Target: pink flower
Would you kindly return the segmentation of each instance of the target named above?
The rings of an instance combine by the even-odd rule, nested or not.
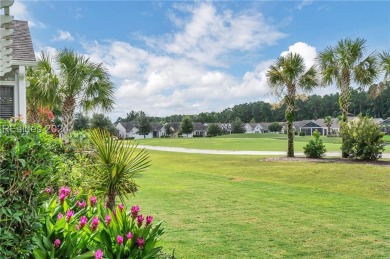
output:
[[[141,226],[144,220],[144,218],[142,214],[140,215],[138,215],[137,219],[138,223],[138,227],[142,227]]]
[[[116,216],[116,210],[111,211],[113,212],[114,216]]]
[[[126,234],[127,239],[132,239],[133,235],[133,234],[134,233],[130,232]]]
[[[81,201],[77,201],[76,204],[76,206],[82,209],[86,207],[86,202],[85,201],[79,202]]]
[[[121,211],[123,211],[124,207],[124,205],[123,204],[119,204],[118,207],[120,210]]]
[[[66,214],[66,220],[69,222],[73,215],[74,215],[74,211],[72,210],[68,210]]]
[[[146,219],[146,224],[145,222],[146,226],[150,225],[153,220],[153,217],[151,216],[147,216]]]
[[[145,242],[143,238],[139,238],[138,237],[137,242],[138,247],[142,249],[144,246]]]
[[[62,203],[66,197],[66,195],[62,193],[59,195],[60,202]]]
[[[119,235],[117,237],[117,242],[119,245],[123,244],[123,237]]]
[[[78,225],[75,226],[76,230],[80,230],[80,226]]]
[[[99,222],[99,221],[98,217],[95,217],[92,219],[91,226],[92,231],[96,230],[98,226]]]
[[[57,216],[57,220],[59,220],[63,218],[63,214],[61,213],[60,212]]]
[[[139,210],[139,206],[132,206],[131,210],[132,218],[136,218],[138,214],[140,209]]]
[[[85,216],[81,216],[80,220],[79,224],[80,222],[80,227],[83,228],[86,224],[88,220],[89,219]]]
[[[47,187],[46,189],[45,187],[45,192],[48,194],[52,193],[51,192],[51,188]]]
[[[99,249],[95,252],[94,257],[95,255],[95,259],[102,259],[103,257],[103,252]]]
[[[95,196],[91,196],[90,198],[90,202],[91,206],[94,206],[95,205],[97,201],[97,197]]]
[[[65,196],[69,196],[71,192],[71,189],[69,187],[63,186],[60,188],[60,194],[64,194]]]
[[[109,225],[111,221],[111,219],[110,215],[107,214],[105,220],[106,224]]]
[[[77,196],[79,192],[77,189],[75,192],[74,190],[74,196]]]
[[[60,239],[56,239],[54,242],[54,247],[57,248],[60,246],[61,242],[61,240]]]

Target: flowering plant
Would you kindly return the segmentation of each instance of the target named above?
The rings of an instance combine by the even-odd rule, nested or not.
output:
[[[73,192],[67,187],[61,187],[58,194],[52,194],[50,188],[45,189],[45,195],[52,196],[45,204],[40,213],[42,226],[41,230],[35,237],[35,243],[37,247],[33,252],[34,258],[81,258],[153,258],[160,257],[162,248],[159,244],[159,238],[163,232],[161,228],[161,222],[154,224],[152,216],[144,216],[140,214],[140,210],[138,206],[133,206],[128,214],[123,205],[118,205],[114,210],[110,210],[105,207],[99,198],[90,195],[86,195],[81,192]]]

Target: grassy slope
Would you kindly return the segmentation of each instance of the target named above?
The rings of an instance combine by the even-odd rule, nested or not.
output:
[[[158,146],[181,147],[201,149],[228,150],[237,150],[260,151],[287,151],[287,142],[286,135],[280,134],[234,134],[213,138],[197,138],[183,139],[185,138],[160,139],[156,138],[152,139],[144,139],[140,140],[140,144]],[[333,151],[340,152],[340,138],[333,138],[323,137],[322,139],[325,144],[328,151]],[[303,146],[305,146],[312,137],[310,136],[295,136],[295,151],[303,151]],[[390,148],[387,148],[386,152],[390,152]]]
[[[368,257],[386,257],[390,248],[389,218],[390,212],[390,203],[389,168],[364,165],[292,162],[260,162],[258,157],[216,156],[185,154],[177,154],[165,152],[151,152],[153,163],[152,169],[135,179],[140,186],[140,190],[130,203],[141,205],[141,209],[156,216],[158,220],[164,220],[166,233],[163,237],[163,242],[166,252],[174,248],[179,258],[233,258],[304,257],[312,258],[337,257],[357,258]]]

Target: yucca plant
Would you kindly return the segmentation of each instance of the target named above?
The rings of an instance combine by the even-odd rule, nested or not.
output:
[[[117,196],[123,201],[127,196],[127,194],[135,192],[136,186],[133,177],[135,174],[146,170],[150,165],[150,159],[148,154],[144,149],[138,150],[136,142],[130,145],[128,141],[118,140],[113,137],[106,131],[99,129],[91,130],[90,137],[91,141],[95,148],[94,156],[95,160],[94,183],[94,189],[103,193],[107,198],[107,207],[111,209],[115,208],[115,201]]]

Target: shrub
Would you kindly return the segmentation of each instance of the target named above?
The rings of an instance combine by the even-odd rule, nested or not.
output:
[[[42,207],[40,211],[41,228],[35,237],[34,241],[37,247],[33,252],[34,258],[72,258],[76,256],[80,256],[80,258],[103,258],[142,258],[146,257],[150,258],[154,258],[158,256],[162,249],[159,245],[159,239],[163,232],[161,228],[161,222],[153,225],[153,217],[140,214],[140,210],[138,206],[133,206],[128,214],[123,205],[119,205],[113,210],[108,209],[95,196],[85,195],[81,192],[72,192],[70,188],[66,187],[61,187],[59,194],[52,194],[50,188],[46,188],[46,194],[49,198]]]
[[[322,158],[324,155],[326,151],[326,150],[325,146],[320,138],[320,134],[316,129],[313,133],[313,139],[309,141],[309,143],[305,146],[303,147],[305,156],[307,157],[312,158]]]
[[[270,124],[269,127],[268,126],[270,132],[279,132],[281,131],[283,127],[280,123],[276,122],[274,122]]]
[[[305,132],[300,131],[299,134],[299,136],[305,136],[306,135]],[[314,136],[314,133],[313,134]]]
[[[213,137],[215,136],[222,135],[222,131],[218,124],[210,124],[208,127],[207,132],[207,136]]]
[[[33,248],[32,239],[33,235],[37,228],[38,219],[36,209],[40,205],[39,196],[39,191],[49,184],[55,184],[58,176],[58,172],[62,170],[67,170],[67,166],[64,162],[65,158],[61,155],[63,150],[62,141],[59,139],[54,139],[52,135],[48,134],[45,129],[39,125],[26,125],[19,121],[13,122],[0,120],[0,171],[1,175],[0,180],[0,258],[28,258]]]
[[[232,124],[232,133],[244,133],[245,131],[244,125],[243,124],[240,118],[236,118],[236,119]]]
[[[377,125],[371,118],[364,117],[360,114],[357,118],[346,123],[341,123],[341,130],[340,135],[343,139],[342,147],[341,148],[344,153],[348,154],[348,157],[357,159],[366,160],[376,160],[381,158],[385,145],[383,138],[384,134],[381,130],[379,125]]]

